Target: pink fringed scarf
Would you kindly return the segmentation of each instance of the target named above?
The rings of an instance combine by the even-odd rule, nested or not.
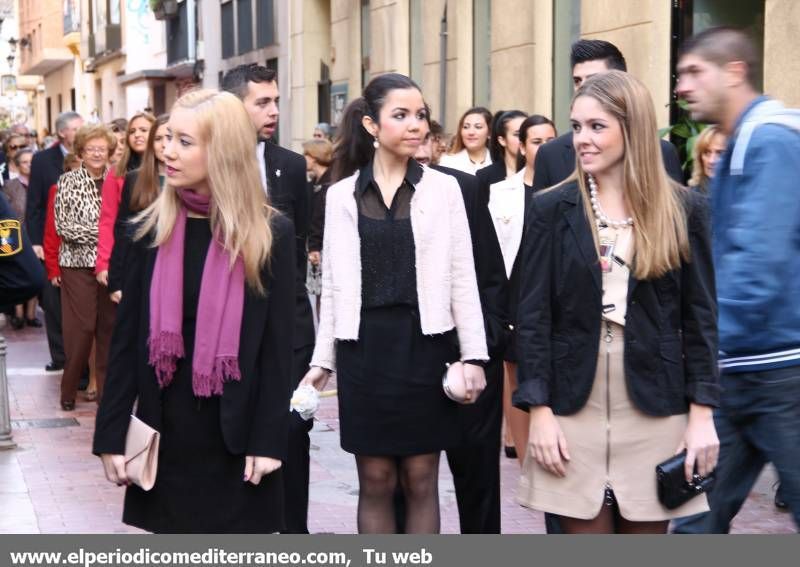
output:
[[[231,270],[229,253],[223,248],[219,234],[216,230],[210,244],[203,270],[197,312],[194,350],[192,364],[192,384],[194,394],[200,398],[223,394],[223,382],[241,378],[238,360],[244,297],[245,274],[242,258],[237,258]],[[150,291],[149,365],[153,366],[161,389],[168,386],[173,379],[177,360],[185,356],[182,328],[183,314],[183,264],[187,211],[208,216],[210,205],[209,197],[200,195],[190,190],[176,190],[182,204],[171,237],[158,248]]]

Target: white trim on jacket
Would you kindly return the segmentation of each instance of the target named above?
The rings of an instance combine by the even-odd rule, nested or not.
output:
[[[462,194],[455,178],[423,166],[423,174],[412,196],[410,214],[416,254],[416,277],[421,329],[425,335],[440,334],[456,328],[462,360],[488,360],[485,332],[472,251],[471,237]],[[361,305],[361,264],[357,206],[355,196],[358,177],[357,173],[330,186],[326,196],[325,227],[323,239],[322,289],[319,328],[311,365],[335,370],[335,340],[358,340]]]
[[[464,149],[454,154],[441,154],[439,165],[457,170],[474,175],[478,172],[476,171],[493,164],[488,147],[486,149],[484,161],[477,163],[472,162],[466,149]]]
[[[510,277],[513,266],[520,247],[524,224],[525,189],[524,182],[525,168],[505,180],[491,184],[488,206],[501,249],[507,276]]]

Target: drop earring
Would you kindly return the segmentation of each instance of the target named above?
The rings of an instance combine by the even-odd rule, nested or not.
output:
[[[377,137],[375,137],[373,143],[373,147],[377,150],[380,146],[380,144]]]

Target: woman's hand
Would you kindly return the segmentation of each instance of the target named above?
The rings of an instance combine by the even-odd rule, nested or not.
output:
[[[308,253],[308,258],[311,264],[315,266],[319,266],[321,259],[321,253],[318,251],[312,251]]]
[[[330,371],[321,367],[312,367],[306,374],[299,384],[308,384],[320,391],[323,390],[329,379],[331,374]]]
[[[483,390],[485,389],[486,385],[485,373],[483,368],[476,365],[466,363],[463,365],[466,390],[466,403],[475,403]]]
[[[690,407],[688,423],[683,440],[677,449],[676,454],[686,449],[687,454],[685,461],[685,477],[687,482],[691,482],[696,462],[697,466],[697,473],[704,477],[709,475],[716,466],[719,454],[719,442],[713,420],[713,411],[711,407],[692,403]]]
[[[106,453],[100,455],[104,467],[106,479],[118,486],[128,485],[130,484],[125,471],[125,460],[124,455],[118,454],[104,454]]]
[[[282,461],[268,457],[256,456],[246,456],[243,481],[258,485],[263,477],[273,472],[282,466]]]
[[[60,276],[56,276],[50,280],[52,286],[56,287],[60,287],[61,285],[61,278]]]
[[[96,279],[98,282],[104,286],[108,287],[108,270],[104,270],[96,274]]]
[[[109,294],[110,300],[114,303],[119,304],[121,300],[122,296],[122,292],[119,290]]]
[[[566,464],[570,459],[566,439],[550,407],[546,406],[530,407],[529,445],[531,452],[537,463],[549,472],[559,477],[566,477]]]

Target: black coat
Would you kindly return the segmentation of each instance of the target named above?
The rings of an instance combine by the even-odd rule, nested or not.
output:
[[[576,168],[576,155],[573,144],[573,134],[571,131],[543,145],[537,153],[534,165],[535,174],[533,184],[534,192],[553,186],[570,176]],[[680,184],[684,185],[684,176],[676,149],[672,144],[664,140],[660,140],[664,165],[670,177]]]
[[[306,244],[310,221],[310,206],[306,175],[306,163],[303,156],[268,141],[265,145],[265,160],[267,167],[267,176],[268,192],[270,203],[294,223],[296,242],[296,306],[294,340],[295,350],[314,344],[315,334],[312,311],[306,288],[307,262]],[[294,378],[299,380],[302,376]]]
[[[476,177],[456,169],[435,165],[430,168],[455,177],[462,192],[470,229],[477,281],[484,319],[488,351],[490,358],[497,358],[505,351],[509,338],[508,286],[500,247],[488,208],[480,199]]]
[[[262,277],[268,294],[260,297],[248,289],[245,294],[239,355],[241,381],[225,382],[221,404],[221,428],[226,447],[234,455],[265,456],[285,461],[288,439],[290,386],[292,369],[292,327],[285,324],[294,317],[295,276],[293,227],[284,216],[276,215],[273,225],[273,243],[270,267],[265,267]],[[119,306],[111,344],[106,385],[97,415],[93,447],[93,453],[123,454],[130,415],[137,400],[136,416],[157,430],[161,430],[161,393],[153,368],[148,364],[149,308],[149,294],[157,250],[138,240],[129,249],[122,301]]]
[[[576,181],[532,197],[526,220],[526,235],[523,241],[518,329],[519,387],[513,398],[514,405],[522,409],[538,405],[549,405],[558,416],[575,413],[585,405],[593,384],[598,356],[602,310],[602,277],[596,249]],[[690,402],[716,407],[719,400],[717,357],[718,344],[715,282],[710,245],[708,204],[702,196],[686,191],[691,261],[655,280],[639,281],[631,274],[628,290],[624,353],[624,367],[628,392],[635,406],[648,415],[663,416],[685,413]]]
[[[488,204],[489,190],[492,184],[502,181],[507,177],[506,163],[502,162],[494,162],[490,165],[477,170],[476,175],[478,181],[479,191],[481,195],[486,201]]]
[[[56,183],[63,172],[64,155],[60,143],[37,153],[33,156],[26,205],[26,226],[33,245],[43,245],[43,240],[46,210],[50,187]]]
[[[26,231],[25,224],[20,222],[4,195],[0,191],[0,230],[2,230],[2,245],[0,245],[0,309],[5,309],[24,302],[38,294],[45,282],[45,274],[41,263],[35,255]]]
[[[126,174],[121,194],[117,215],[114,226],[114,244],[109,262],[108,277],[108,291],[112,293],[122,289],[127,262],[127,256],[136,227],[131,225],[130,220],[136,214],[130,210],[130,204],[132,191],[138,177],[138,169]]]
[[[329,167],[325,172],[310,188],[311,217],[310,224],[308,242],[308,248],[309,252],[314,251],[318,252],[322,250],[324,231],[325,207],[325,201],[327,190],[331,183],[331,170]]]

